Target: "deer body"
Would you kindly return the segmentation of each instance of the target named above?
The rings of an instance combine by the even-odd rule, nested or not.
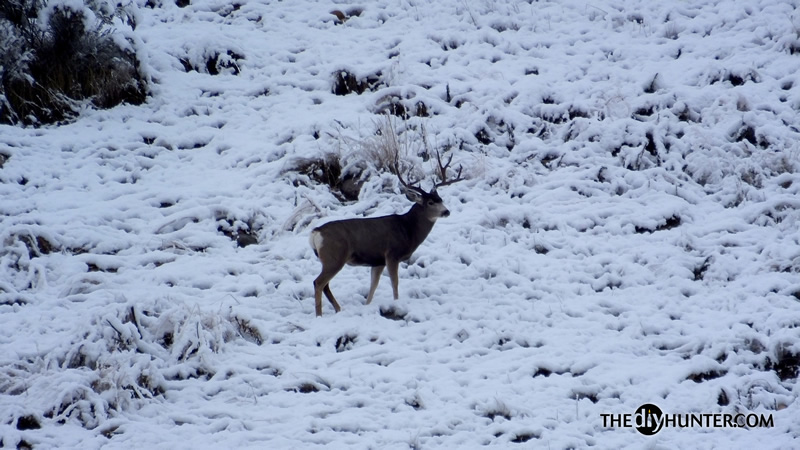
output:
[[[323,292],[337,313],[341,310],[330,289],[329,282],[346,264],[371,267],[371,283],[366,303],[371,302],[384,268],[388,269],[394,300],[398,300],[398,270],[400,262],[408,259],[429,234],[438,218],[449,216],[450,212],[444,205],[436,190],[439,187],[462,181],[460,166],[455,178],[448,180],[447,171],[453,156],[443,163],[438,151],[436,157],[440,182],[435,183],[431,191],[427,192],[416,186],[409,185],[403,178],[398,157],[394,162],[393,172],[402,186],[407,197],[416,203],[404,214],[369,218],[346,219],[328,223],[314,229],[310,236],[310,244],[322,264],[322,271],[314,281],[316,316],[322,316],[322,296]]]
[[[429,234],[438,218],[448,216],[449,212],[436,192],[426,193],[420,189],[408,190],[407,195],[416,202],[405,214],[368,218],[361,218],[341,220],[328,223],[314,229],[311,234],[310,241],[312,248],[322,263],[322,271],[314,282],[316,316],[322,316],[322,294],[324,293],[337,312],[341,309],[330,290],[329,282],[345,265],[364,266],[372,267],[370,288],[366,304],[371,302],[384,267],[388,268],[394,299],[398,299],[398,273],[399,263],[408,259]]]
[[[432,230],[435,221],[420,220],[420,207],[415,205],[403,215],[393,215],[371,218],[338,220],[318,227],[312,231],[312,247],[319,257],[318,248],[325,243],[340,249],[337,253],[345,254],[346,264],[353,266],[369,266],[373,267],[385,265],[387,260],[406,261]],[[387,237],[394,236],[393,240]]]

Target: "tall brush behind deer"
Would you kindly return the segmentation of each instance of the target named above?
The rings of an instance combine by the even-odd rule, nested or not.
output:
[[[330,222],[314,229],[310,236],[311,247],[322,263],[321,273],[314,281],[316,316],[322,316],[322,296],[323,292],[337,313],[341,309],[329,286],[330,280],[346,265],[371,266],[371,283],[366,303],[370,305],[383,271],[387,267],[392,286],[394,299],[398,300],[398,273],[399,263],[408,259],[429,234],[438,218],[449,216],[450,212],[444,205],[437,188],[463,180],[460,166],[455,178],[448,180],[447,171],[452,160],[452,154],[445,164],[437,152],[438,173],[440,180],[429,192],[408,183],[404,180],[396,160],[393,169],[408,198],[415,203],[405,214],[368,218],[349,219]]]

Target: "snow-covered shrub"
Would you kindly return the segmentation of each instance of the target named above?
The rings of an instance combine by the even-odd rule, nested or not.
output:
[[[286,172],[295,172],[303,177],[295,180],[295,184],[308,184],[306,180],[314,183],[327,185],[334,194],[343,201],[352,201],[358,199],[360,190],[364,182],[364,168],[362,164],[343,164],[341,155],[337,153],[328,153],[322,156],[306,158],[299,157],[292,160]]]
[[[356,152],[378,170],[382,172],[406,174],[414,171],[416,165],[410,158],[426,151],[422,146],[423,139],[416,139],[408,132],[400,131],[398,122],[390,116],[386,116],[376,123],[377,130],[374,135],[357,142]]]
[[[352,93],[361,94],[368,90],[373,90],[385,83],[382,79],[383,74],[379,71],[361,78],[347,70],[339,70],[332,74],[334,79],[332,88],[332,92],[336,95],[344,96]]]
[[[338,138],[338,151],[315,157],[297,157],[291,161],[285,172],[294,172],[304,177],[295,180],[295,185],[313,183],[327,185],[336,196],[343,200],[357,200],[362,186],[371,174],[380,173],[399,175],[413,183],[420,181],[425,177],[420,167],[424,161],[431,161],[434,154],[423,126],[413,126],[407,121],[402,121],[390,115],[384,115],[375,121],[375,132],[367,136],[353,138],[340,134]],[[440,167],[436,175],[443,181],[441,170],[446,170],[452,160],[452,152],[445,160],[449,163],[444,167]]]
[[[59,122],[74,116],[81,105],[88,101],[98,108],[109,108],[124,102],[139,104],[144,102],[146,95],[146,82],[132,44],[115,30],[125,27],[130,28],[115,9],[103,1],[29,0],[9,0],[0,3],[0,123],[35,125]]]
[[[196,49],[187,50],[187,56],[179,59],[186,72],[194,71],[211,75],[229,74],[234,75],[239,75],[241,71],[240,65],[240,61],[246,59],[239,49],[235,50],[230,49],[224,50],[215,49],[208,47],[203,47]]]
[[[205,311],[189,306],[155,302],[146,305],[125,305],[112,312],[102,312],[90,320],[88,328],[76,331],[74,337],[45,354],[27,357],[13,363],[6,359],[0,366],[0,394],[12,399],[25,395],[26,401],[9,401],[10,406],[0,414],[0,423],[21,423],[25,426],[34,423],[74,423],[90,429],[100,426],[123,411],[139,408],[162,397],[170,387],[190,379],[211,379],[216,372],[215,356],[226,342],[241,338],[260,345],[264,340],[262,333],[250,318],[231,311],[223,313]],[[66,376],[71,380],[63,384],[55,381],[60,376]]]

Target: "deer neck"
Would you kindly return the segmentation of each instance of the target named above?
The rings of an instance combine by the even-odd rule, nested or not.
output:
[[[423,242],[432,229],[435,223],[435,220],[429,220],[425,215],[423,211],[423,207],[417,204],[415,204],[402,216],[403,218],[414,248],[415,248]]]

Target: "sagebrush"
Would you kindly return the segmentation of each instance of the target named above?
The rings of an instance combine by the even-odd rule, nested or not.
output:
[[[0,123],[31,125],[57,123],[74,117],[82,106],[88,103],[99,108],[109,108],[122,103],[141,104],[146,100],[147,84],[131,38],[121,35],[119,30],[126,29],[132,32],[133,24],[124,10],[102,0],[84,0],[82,8],[74,2],[56,0],[3,0],[0,4]]]

